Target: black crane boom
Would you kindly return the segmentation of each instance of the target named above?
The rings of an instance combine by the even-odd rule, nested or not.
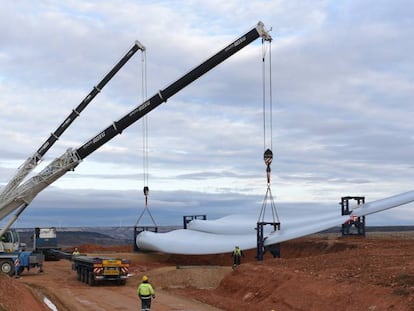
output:
[[[265,31],[263,23],[259,22],[255,27],[234,41],[223,49],[183,76],[150,98],[123,117],[101,132],[79,148],[76,151],[80,159],[83,159],[103,145],[132,124],[167,100],[172,96],[197,79],[240,50],[261,36],[264,40],[271,41],[270,35]]]
[[[82,101],[70,114],[50,136],[38,150],[36,154],[39,160],[43,157],[46,152],[47,152],[63,133],[89,104],[104,87],[115,75],[129,60],[139,49],[146,50],[139,41],[135,41],[133,45],[128,51],[104,77],[91,91]]]

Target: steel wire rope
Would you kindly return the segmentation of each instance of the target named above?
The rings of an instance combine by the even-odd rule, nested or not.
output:
[[[262,43],[262,89],[263,121],[263,140],[264,150],[268,149],[273,150],[273,122],[272,118],[273,114],[273,104],[272,81],[272,73],[271,42],[268,43],[268,48],[265,43],[268,42],[263,40]],[[267,78],[266,73],[266,54],[270,55],[269,56],[268,69],[269,67],[269,79],[268,77],[269,85],[269,98],[267,101],[266,94],[267,94],[266,83]],[[266,135],[267,131],[269,131],[269,142],[267,142]],[[269,115],[267,116],[267,102],[269,107]],[[267,118],[269,119],[269,124],[267,129]],[[269,148],[265,147],[269,144]]]
[[[145,213],[147,211],[154,225],[157,226],[154,218],[148,206],[149,184],[149,126],[148,113],[143,117],[142,134],[142,146],[143,168],[143,181],[144,185],[143,190],[145,198],[145,206],[136,223],[136,227]],[[143,50],[141,57],[141,64],[142,62],[141,71],[141,85],[142,103],[147,99],[147,65],[146,50]]]
[[[148,152],[149,154],[148,135],[148,113],[143,118],[143,129],[142,133],[143,137],[143,144],[142,148],[143,154],[143,177],[144,187],[148,187],[149,171]],[[141,77],[142,103],[147,99],[147,69],[146,54],[145,50],[142,54],[141,59],[142,64]]]
[[[267,190],[263,202],[259,217],[259,221],[264,223],[267,203],[270,203],[272,216],[274,223],[279,222],[279,218],[274,201],[270,186],[270,174],[271,170],[270,167],[273,157],[272,148],[273,150],[273,104],[272,81],[272,74],[271,41],[266,45],[266,41],[262,40],[262,94],[263,116],[263,133],[264,159],[267,166]],[[266,89],[266,85],[267,79],[269,82],[269,90]],[[269,73],[267,78],[266,71],[266,65],[269,69]],[[268,63],[266,63],[267,55],[268,53]],[[267,133],[271,137],[267,138]],[[265,97],[268,93],[269,98]],[[267,116],[267,110],[269,111]]]

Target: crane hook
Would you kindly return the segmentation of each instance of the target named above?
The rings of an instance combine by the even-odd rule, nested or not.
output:
[[[273,158],[273,154],[271,150],[269,149],[267,149],[264,153],[264,161],[267,167],[266,171],[267,173],[267,180],[268,186],[270,183],[270,176],[271,170],[270,166],[272,162]]]
[[[148,202],[149,188],[148,186],[144,186],[143,190],[145,197],[145,204],[147,205]]]

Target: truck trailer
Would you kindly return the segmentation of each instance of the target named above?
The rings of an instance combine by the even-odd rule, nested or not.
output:
[[[102,257],[93,257],[82,255],[72,256],[72,270],[77,271],[77,279],[91,286],[95,285],[99,282],[106,281],[115,282],[120,285],[125,285],[128,277],[130,261],[125,259],[118,259]]]

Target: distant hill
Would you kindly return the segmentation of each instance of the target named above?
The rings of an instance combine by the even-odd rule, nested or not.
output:
[[[134,227],[72,227],[70,228],[57,228],[57,234],[58,244],[61,248],[74,246],[82,244],[93,244],[106,246],[121,245],[134,245]],[[30,249],[33,244],[33,235],[34,229],[21,228],[17,229],[21,238],[21,242],[25,243]],[[158,232],[166,232],[179,228],[172,226],[162,226],[158,228]]]
[[[73,227],[71,228],[57,228],[58,245],[62,248],[85,244],[93,244],[105,246],[124,245],[134,245],[134,227]],[[375,232],[381,232],[386,233],[414,231],[414,226],[366,226],[366,233]],[[22,242],[27,244],[29,249],[33,244],[32,235],[33,237],[33,229],[21,228],[23,229],[18,229]],[[176,226],[162,226],[158,228],[158,232],[166,232],[181,228]],[[341,234],[340,227],[336,227],[320,232],[323,233],[338,233],[338,237]]]

